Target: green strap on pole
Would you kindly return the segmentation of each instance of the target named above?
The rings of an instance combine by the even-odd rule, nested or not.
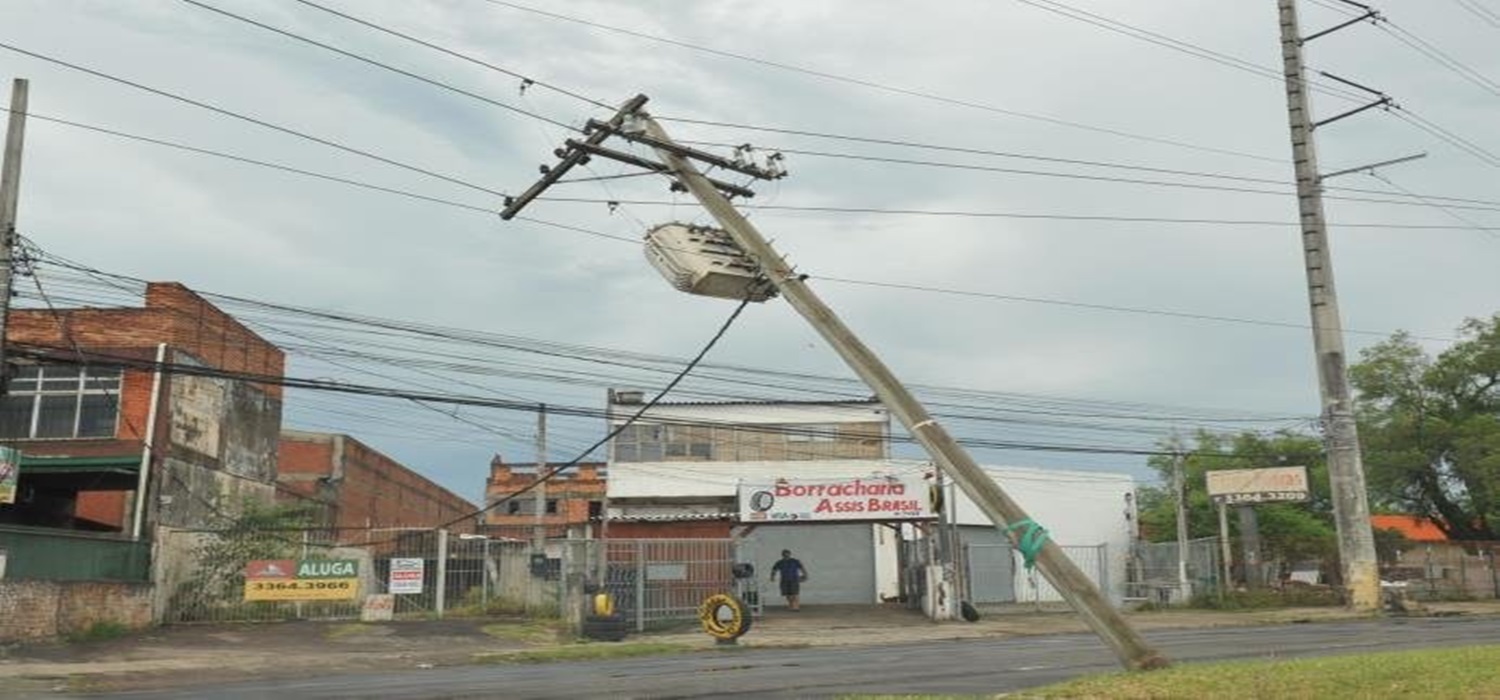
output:
[[[1048,530],[1029,518],[1025,518],[1010,524],[1004,530],[1009,533],[1020,528],[1025,528],[1019,537],[1017,545],[1023,557],[1025,567],[1029,570],[1034,568],[1036,559],[1048,538]]]

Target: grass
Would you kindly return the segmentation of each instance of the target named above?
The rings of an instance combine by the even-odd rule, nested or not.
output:
[[[325,638],[333,640],[362,635],[374,627],[372,625],[360,623],[347,623],[330,626],[324,633]]]
[[[96,642],[117,639],[126,635],[130,632],[130,628],[123,624],[115,621],[97,621],[86,629],[67,635],[67,640],[74,643],[85,642]]]
[[[693,651],[693,647],[684,644],[655,642],[602,642],[582,642],[553,648],[503,653],[476,654],[475,661],[491,663],[540,663],[603,660],[672,654]]]
[[[1459,698],[1494,697],[1500,687],[1500,646],[1478,646],[1455,648],[1263,662],[1235,662],[1185,665],[1148,673],[1124,673],[1096,676],[1014,694],[1014,698],[1095,698],[1128,699],[1205,698],[1227,699],[1244,698]]]
[[[554,620],[526,620],[517,622],[495,623],[485,625],[480,629],[484,634],[497,639],[534,644],[556,642],[560,635],[560,624]]]

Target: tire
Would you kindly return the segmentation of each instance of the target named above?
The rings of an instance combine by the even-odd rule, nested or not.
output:
[[[962,619],[968,622],[976,622],[980,619],[980,615],[977,609],[970,603],[963,600],[960,604],[960,612]]]
[[[607,616],[589,615],[584,618],[582,625],[582,636],[588,639],[616,642],[621,641],[628,635],[628,627],[627,620],[621,615],[616,614]]]

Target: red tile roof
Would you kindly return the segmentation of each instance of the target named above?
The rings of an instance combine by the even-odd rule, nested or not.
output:
[[[1416,542],[1436,542],[1447,541],[1448,537],[1437,526],[1430,518],[1410,515],[1372,515],[1371,519],[1372,527],[1379,529],[1387,529],[1399,531],[1406,539]]]

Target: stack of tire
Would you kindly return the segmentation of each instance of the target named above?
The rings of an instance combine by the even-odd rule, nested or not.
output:
[[[592,595],[588,611],[583,619],[581,633],[584,638],[601,641],[622,641],[628,634],[627,618],[615,610],[613,596],[606,592],[599,592]]]

